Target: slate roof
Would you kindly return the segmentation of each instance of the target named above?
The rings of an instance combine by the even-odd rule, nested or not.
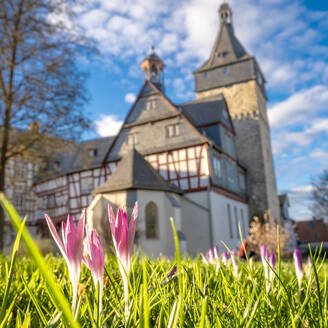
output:
[[[227,109],[226,103],[222,95],[218,96],[198,99],[181,105],[182,112],[194,126],[198,127],[210,124],[216,122],[220,122],[222,117],[222,111]]]
[[[117,191],[122,190],[137,189],[156,190],[172,192],[180,194],[184,193],[179,188],[163,179],[159,174],[144,158],[137,150],[133,149],[124,156],[115,170],[103,185],[94,191],[94,194],[96,194]]]
[[[295,222],[295,229],[297,236],[298,241],[303,242],[328,242],[328,233],[327,228],[323,220],[324,219],[314,219],[316,220]]]
[[[111,145],[114,139],[113,135],[108,137],[100,138],[73,144],[71,143],[53,155],[46,165],[39,173],[36,179],[38,182],[50,179],[63,174],[74,172],[101,166],[104,155]]]
[[[218,34],[213,47],[209,59],[195,72],[200,72],[208,69],[245,59],[250,58],[246,51],[240,42],[237,38],[234,33],[233,24],[226,22],[222,23]]]

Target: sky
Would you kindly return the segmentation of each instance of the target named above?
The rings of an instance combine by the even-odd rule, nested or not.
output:
[[[228,0],[233,12],[233,21],[235,33],[250,55],[255,56],[267,80],[268,111],[271,128],[271,136],[278,189],[280,193],[288,193],[291,205],[290,214],[294,219],[299,220],[311,218],[310,204],[311,180],[318,176],[328,165],[328,0]],[[81,61],[81,68],[89,73],[88,88],[91,98],[86,107],[86,111],[93,122],[94,130],[83,137],[90,138],[116,134],[120,126],[142,85],[142,72],[139,64],[149,52],[152,45],[165,63],[165,81],[166,95],[176,104],[195,99],[193,73],[208,57],[219,27],[218,9],[223,0],[79,0],[74,10],[77,15],[77,22],[85,35],[96,40],[101,55],[96,58],[87,58]]]

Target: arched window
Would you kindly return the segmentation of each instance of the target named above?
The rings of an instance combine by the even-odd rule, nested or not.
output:
[[[158,209],[157,205],[153,202],[149,202],[146,207],[146,237],[148,239],[157,239],[159,238],[158,227]]]

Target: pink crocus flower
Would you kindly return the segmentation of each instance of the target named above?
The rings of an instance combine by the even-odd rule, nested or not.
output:
[[[268,250],[266,245],[261,245],[260,248],[260,253],[262,262],[264,269],[264,273],[265,279],[267,282],[268,278],[268,262],[267,264],[268,258]]]
[[[269,259],[270,267],[270,271],[269,282],[267,282],[266,288],[267,292],[269,292],[274,276],[274,271],[273,271],[275,268],[275,257],[274,253],[271,253]]]
[[[228,263],[229,258],[230,260],[231,255],[229,251],[225,251],[222,255],[222,260],[224,264],[225,265],[229,264]]]
[[[298,249],[294,249],[293,257],[294,259],[295,269],[298,282],[299,290],[300,291],[301,289],[301,285],[303,277],[302,257],[301,251]]]
[[[105,261],[104,260],[104,253],[103,248],[98,235],[95,230],[89,230],[87,225],[87,242],[85,246],[86,253],[84,257],[83,256],[83,261],[89,269],[91,273],[94,283],[96,291],[97,289],[97,284],[99,284],[99,314],[102,310],[102,303],[103,287],[104,283],[103,282]]]
[[[110,204],[108,207],[109,221],[112,234],[112,238],[118,260],[120,270],[123,282],[125,301],[125,316],[127,321],[129,316],[128,299],[128,278],[130,270],[131,260],[131,256],[133,248],[136,229],[136,223],[138,211],[138,206],[136,201],[130,220],[130,222],[128,225],[127,215],[125,211],[121,208],[118,209],[117,215],[116,219]]]
[[[205,256],[202,252],[201,255],[202,259],[205,264],[217,264],[219,261],[219,257],[218,246],[215,245],[214,247],[209,249],[206,253]]]
[[[231,258],[234,271],[234,274],[237,279],[238,277],[238,263],[236,258],[237,254],[235,249],[234,248],[231,252]]]
[[[73,312],[75,312],[77,297],[77,293],[80,276],[81,269],[81,265],[83,253],[83,239],[85,220],[85,211],[83,211],[80,220],[76,229],[72,218],[69,214],[67,221],[68,222],[62,221],[62,240],[61,240],[51,219],[46,213],[45,218],[48,225],[50,231],[66,262],[68,267],[70,278],[72,285],[73,294],[72,307]]]

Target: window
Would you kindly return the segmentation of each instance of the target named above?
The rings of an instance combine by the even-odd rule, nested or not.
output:
[[[261,75],[258,70],[257,72],[256,70],[256,76],[259,83],[261,86],[263,84],[263,80]]]
[[[230,239],[233,239],[233,231],[232,224],[231,209],[229,204],[227,204],[228,221],[229,227]]]
[[[126,144],[132,146],[136,146],[134,145],[138,144],[138,135],[135,133],[131,133],[126,136]]]
[[[154,98],[153,100],[149,100],[145,102],[145,108],[146,110],[150,110],[155,109],[156,105],[156,101]]]
[[[93,189],[93,179],[90,175],[89,177],[85,177],[81,179],[81,194],[86,194],[90,193]]]
[[[24,209],[26,204],[26,195],[22,193],[15,193],[14,200],[15,207],[18,209]]]
[[[47,209],[54,208],[56,207],[56,203],[55,196],[54,194],[49,194],[47,197]]]
[[[235,221],[236,235],[238,238],[239,234],[239,227],[238,212],[236,205],[234,208],[235,216]]]
[[[245,175],[243,173],[239,173],[239,186],[242,191],[245,191],[246,190],[246,186]]]
[[[244,213],[243,208],[240,209],[241,221],[242,225],[243,237],[246,238],[247,230],[246,232],[246,227],[244,219]]]
[[[231,135],[226,131],[224,131],[223,136],[223,147],[226,152],[231,156],[235,156],[235,148],[233,136]]]
[[[157,239],[159,238],[158,227],[158,210],[157,205],[153,202],[149,202],[151,203],[148,203],[145,210],[146,214],[146,238],[149,239]]]
[[[96,148],[91,148],[87,151],[89,152],[89,156],[94,157],[96,157],[98,154],[98,149]]]
[[[229,70],[228,67],[224,67],[223,72],[225,73],[223,74],[228,74]]]
[[[215,157],[213,159],[213,172],[216,177],[221,177],[221,162],[219,158]]]
[[[234,190],[236,186],[236,175],[235,177],[236,171],[235,173],[235,168],[234,164],[229,161],[228,163],[227,161],[227,177],[229,185],[230,188],[231,186]]]
[[[204,77],[207,81],[208,77],[208,72],[205,72],[204,75]]]
[[[15,178],[18,179],[25,179],[26,175],[27,167],[24,161],[19,161],[19,158],[16,162],[15,160]]]
[[[180,132],[179,124],[174,124],[166,126],[166,137],[172,137],[177,136],[181,133]]]
[[[213,125],[208,127],[205,129],[206,136],[216,143],[217,145],[221,146],[220,131],[220,127],[217,125]]]

